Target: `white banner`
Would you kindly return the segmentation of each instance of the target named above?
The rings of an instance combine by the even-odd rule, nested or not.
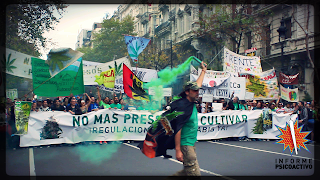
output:
[[[89,113],[82,115],[71,115],[70,113],[58,111],[52,112],[37,112],[31,111],[28,126],[28,133],[20,137],[20,147],[67,143],[76,143],[86,141],[104,141],[127,140],[133,140],[140,141],[144,140],[147,130],[152,122],[155,121],[157,116],[161,115],[163,111],[157,112],[153,114],[147,111],[128,111],[103,109],[98,111]],[[238,137],[247,136],[250,138],[279,139],[276,136],[280,134],[275,125],[284,128],[286,123],[290,118],[290,114],[281,114],[273,113],[271,122],[269,119],[264,121],[270,124],[268,127],[257,127],[257,121],[263,121],[263,110],[253,110],[249,111],[245,110],[236,110],[230,111],[219,111],[208,113],[198,113],[198,140],[215,139],[230,137]],[[297,115],[292,115],[291,118],[296,118]],[[52,122],[54,118],[56,123]]]
[[[252,92],[245,92],[245,100],[254,100],[254,93]]]
[[[6,73],[16,76],[32,79],[32,74],[31,57],[35,57],[6,48],[6,52],[3,55],[6,65]]]
[[[250,138],[271,139],[280,139],[277,137],[275,137],[281,133],[279,131],[275,125],[276,125],[282,128],[286,127],[286,122],[290,122],[289,121],[291,117],[294,121],[297,117],[297,113],[290,116],[287,112],[287,114],[279,113],[272,112],[271,119],[264,117],[266,116],[262,113],[257,119],[248,119],[247,126],[247,137]],[[257,122],[259,121],[263,122],[261,123]]]
[[[229,75],[228,73],[224,71],[220,71],[206,70],[205,77],[203,78],[207,78],[211,79],[216,78],[221,78],[228,77]],[[198,68],[198,75],[199,77],[202,71],[202,69]]]
[[[298,88],[291,89],[283,87],[284,86],[280,85],[281,97],[283,99],[289,102],[298,102],[299,100],[299,93]]]
[[[234,92],[234,97],[238,96],[239,100],[245,100],[246,86],[246,81],[245,77],[230,77],[230,93]]]
[[[242,77],[246,77],[246,91],[249,92],[255,92],[254,99],[258,100],[263,99],[278,99],[279,95],[279,89],[275,69],[271,69],[258,74],[253,74],[248,72],[246,73],[240,73],[238,74]]]
[[[153,79],[157,79],[158,77],[157,71],[153,69],[140,68],[132,67],[131,66],[131,70],[141,81],[145,82],[149,82]],[[137,68],[137,72],[136,74],[136,70]]]
[[[202,87],[199,91],[199,97],[202,97],[203,94],[212,94],[214,98],[229,98],[230,96],[230,77],[226,77],[224,78],[216,78],[212,79],[204,78],[202,85]],[[198,78],[198,76],[196,75],[190,74],[190,80],[192,81],[196,81]]]
[[[120,69],[121,71],[123,66],[122,63],[126,64],[130,69],[131,67],[130,60],[126,57],[122,57],[122,58],[112,61],[98,65],[94,66],[83,66],[83,73],[84,85],[98,85],[98,83],[94,81],[96,80],[95,76],[98,75],[99,77],[100,73],[101,73],[110,69],[110,67],[113,68],[115,68],[115,61],[117,65],[118,68],[121,64],[121,68]],[[123,78],[121,72],[119,77]],[[117,82],[117,78],[116,76],[116,80]],[[116,86],[116,83],[115,84]]]
[[[211,106],[212,106],[212,110],[215,111],[222,111],[223,105],[223,103],[212,103]]]
[[[202,102],[213,102],[213,95],[211,94],[203,94],[202,97]]]
[[[237,77],[238,77],[238,73],[243,72],[247,72],[256,74],[262,72],[260,57],[252,56],[243,56],[235,53],[224,47],[223,70],[228,72],[231,73],[232,76]]]

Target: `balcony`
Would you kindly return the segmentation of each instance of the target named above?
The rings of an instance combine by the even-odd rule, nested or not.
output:
[[[175,19],[175,8],[169,12],[169,19],[167,20],[171,21],[174,21]]]
[[[150,13],[147,12],[145,13],[140,17],[142,25],[143,24],[147,24],[149,21],[149,15],[148,14]]]
[[[150,38],[150,33],[148,32],[146,33],[141,37],[147,38]]]
[[[156,33],[159,37],[160,36],[166,33],[171,31],[171,22],[169,21],[167,21],[163,23],[155,29],[155,35]]]
[[[139,12],[136,16],[136,18],[140,18],[143,14],[144,13]]]
[[[169,9],[169,6],[165,4],[159,4],[158,9],[159,7],[159,11],[164,11],[165,9]]]

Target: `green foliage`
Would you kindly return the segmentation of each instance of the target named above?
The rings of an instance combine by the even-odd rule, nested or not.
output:
[[[234,8],[233,5],[227,4],[219,5],[208,5],[207,7],[210,13],[211,14],[207,15],[201,12],[199,14],[199,23],[200,27],[198,30],[194,31],[196,35],[208,44],[219,47],[226,46],[230,49],[234,49],[229,44],[227,39],[229,39],[236,44],[236,53],[239,53],[240,46],[246,32],[254,32],[256,38],[265,39],[266,26],[268,22],[266,16],[271,14],[269,11],[249,13],[245,13],[253,9],[250,4],[237,4],[238,8]]]
[[[303,92],[305,93],[305,95],[303,99],[302,100],[306,102],[311,102],[312,101],[312,97],[310,95],[307,91]]]
[[[249,79],[252,84],[250,85],[248,85],[246,86],[249,91],[254,93],[256,97],[257,96],[266,96],[264,89],[265,85],[259,81],[261,80],[257,78],[255,78],[250,76]]]
[[[262,112],[257,120],[257,122],[256,122],[254,127],[253,128],[251,132],[255,134],[263,134],[265,130],[264,131],[263,124],[263,115]]]
[[[44,4],[40,4],[40,2],[35,2],[28,4],[12,4],[6,7],[6,38],[9,39],[9,43],[15,43],[11,46],[19,46],[19,44],[14,44],[19,42],[19,40],[24,40],[24,44],[32,44],[33,48],[37,50],[40,49],[37,47],[46,47],[48,40],[43,35],[44,32],[54,29],[54,25],[60,21],[58,20],[62,17],[62,14],[67,5],[63,4],[61,0],[50,0]],[[56,11],[61,17],[56,17]]]
[[[117,19],[113,18],[108,19],[104,19],[102,23],[102,28],[99,33],[93,33],[94,39],[92,40],[93,48],[89,47],[78,48],[77,50],[84,53],[83,58],[85,60],[96,62],[103,62],[101,63],[112,61],[115,56],[119,58],[123,57],[128,55],[127,47],[124,40],[124,34],[137,35],[133,33],[134,28],[134,24],[132,16],[127,16],[121,21]]]

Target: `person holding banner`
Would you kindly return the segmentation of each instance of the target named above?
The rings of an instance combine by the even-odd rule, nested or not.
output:
[[[294,114],[298,114],[298,124],[299,126],[304,125],[302,129],[304,131],[308,130],[307,129],[308,123],[308,113],[306,107],[304,107],[304,103],[303,101],[299,101],[298,104],[298,109],[295,109],[290,115]]]
[[[91,99],[91,103],[90,103],[88,108],[88,112],[94,111],[98,111],[99,109],[99,105],[96,103],[95,98],[96,97],[92,96],[89,98]]]
[[[98,100],[99,106],[101,106],[105,109],[111,109],[111,106],[109,104],[109,98],[107,97],[106,96],[102,102],[100,91],[98,85],[97,87]]]
[[[82,114],[84,114],[88,112],[88,108],[91,103],[91,98],[87,95],[89,94],[85,93],[83,94],[86,95],[88,99],[87,105],[84,99],[83,98],[80,102],[80,107]]]
[[[239,98],[237,96],[233,98],[232,101],[231,100],[228,104],[227,110],[239,110],[240,108]]]
[[[77,100],[75,99],[71,99],[70,103],[71,104],[67,106],[66,111],[71,113],[73,115],[81,115],[82,113],[80,108],[79,105],[76,104]]]
[[[61,103],[57,97],[54,101],[54,103],[51,107],[51,110],[54,111],[65,111],[65,108],[64,107]]]

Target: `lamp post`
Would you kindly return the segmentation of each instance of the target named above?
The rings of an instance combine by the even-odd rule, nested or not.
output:
[[[285,34],[287,30],[284,24],[285,22],[283,18],[282,18],[280,22],[281,24],[278,30],[277,31],[279,34],[279,41],[281,44],[281,70],[284,74],[283,70],[284,72],[284,66],[283,51],[283,47],[284,49],[283,45],[284,41],[281,41],[281,39],[285,39]]]
[[[171,56],[170,54],[171,62],[171,70],[173,68],[172,55],[172,40],[168,40],[168,39],[165,41],[170,42],[171,48]]]

